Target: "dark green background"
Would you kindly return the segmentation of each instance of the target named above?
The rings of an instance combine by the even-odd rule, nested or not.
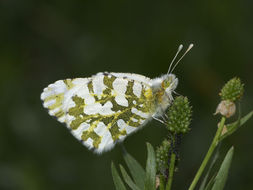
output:
[[[110,169],[111,160],[117,163],[123,163],[120,146],[116,146],[113,150],[100,156],[95,155],[80,144],[68,131],[64,126],[49,116],[40,101],[40,94],[47,85],[59,79],[78,77],[88,77],[100,71],[108,71],[138,73],[153,78],[167,72],[168,66],[180,42],[186,46],[190,43],[194,43],[195,47],[185,58],[174,72],[180,80],[177,92],[188,97],[193,107],[193,115],[192,130],[183,138],[181,150],[181,159],[174,183],[174,189],[187,189],[208,147],[215,132],[219,116],[212,116],[219,101],[218,93],[223,84],[229,79],[235,76],[239,76],[245,84],[245,93],[242,103],[242,109],[244,114],[253,109],[253,83],[253,26],[252,22],[253,14],[253,4],[251,0],[229,0],[221,1],[217,0],[173,1],[85,1],[81,0],[73,1],[64,1],[0,0],[0,103],[1,107],[0,138],[0,189],[20,189],[29,190],[60,189],[109,190],[114,189]],[[252,175],[253,167],[252,135],[253,129],[252,120],[248,124],[223,143],[223,155],[232,144],[235,148],[235,153],[226,189],[253,189]],[[157,122],[152,121],[142,130],[126,139],[125,145],[129,152],[133,155],[144,165],[146,156],[145,142],[150,142],[156,147],[165,136],[164,126]]]

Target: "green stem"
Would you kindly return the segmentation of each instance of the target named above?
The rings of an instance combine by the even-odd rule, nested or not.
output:
[[[160,178],[159,190],[165,190],[164,184],[165,186],[165,180],[163,175],[161,173]]]
[[[221,121],[217,130],[214,138],[204,159],[193,180],[191,185],[190,186],[188,190],[193,190],[195,187],[205,168],[208,162],[212,155],[212,154],[219,142],[219,138],[222,132],[225,122],[226,118],[224,117],[222,117]]]
[[[176,156],[175,153],[172,153],[171,156],[170,161],[169,174],[168,181],[166,186],[166,190],[170,190],[172,185],[174,170]]]

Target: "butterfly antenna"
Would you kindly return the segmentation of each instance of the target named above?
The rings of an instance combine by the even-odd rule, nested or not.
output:
[[[176,53],[173,59],[170,64],[167,74],[171,73],[170,72],[170,70],[177,56],[181,50],[182,50],[183,46],[184,45],[180,44]]]
[[[190,44],[188,48],[185,52],[175,64],[172,69],[171,71],[172,73],[178,64],[183,58],[192,48],[194,45],[192,44]]]

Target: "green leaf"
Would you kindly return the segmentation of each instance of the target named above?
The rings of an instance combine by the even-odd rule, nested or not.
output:
[[[253,115],[253,111],[250,112],[242,118],[239,120],[230,124],[228,124],[226,125],[227,131],[225,134],[220,137],[220,141],[227,137],[228,136],[232,134],[240,127],[248,121]]]
[[[223,190],[224,187],[227,179],[228,174],[232,159],[233,155],[234,149],[232,146],[226,155],[225,158],[222,163],[217,175],[215,178],[213,188],[212,186],[212,190]]]
[[[208,180],[210,173],[217,160],[219,156],[219,146],[216,151],[215,155],[214,155],[209,167],[207,172],[203,180],[202,181],[201,185],[200,186],[199,190],[205,190],[203,189],[207,190],[205,188],[207,180]],[[208,184],[209,184],[211,180],[210,180]]]
[[[156,189],[155,186],[156,171],[156,167],[155,154],[154,150],[151,144],[149,143],[147,143],[148,157],[147,155],[146,171],[145,186],[145,190],[154,190]]]
[[[145,171],[139,163],[128,153],[124,150],[123,156],[126,163],[132,176],[135,183],[140,189],[144,189],[145,179],[145,175],[146,177]]]
[[[211,190],[214,183],[215,175],[213,176],[212,177],[205,188],[205,190]]]
[[[125,187],[123,182],[118,173],[115,167],[113,161],[111,164],[111,170],[114,183],[116,190],[126,190],[126,187]]]
[[[130,176],[128,175],[126,171],[122,165],[120,165],[120,169],[123,177],[125,181],[129,186],[132,190],[142,190],[137,186],[136,185],[132,180]]]

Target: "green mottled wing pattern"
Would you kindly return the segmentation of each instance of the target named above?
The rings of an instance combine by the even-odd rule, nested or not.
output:
[[[44,102],[44,106],[49,110],[49,114],[56,117],[61,122],[65,123],[75,137],[84,143],[83,144],[97,153],[101,153],[112,148],[117,142],[124,140],[126,136],[138,130],[142,126],[151,118],[155,111],[154,100],[152,90],[149,84],[150,79],[141,75],[118,73],[99,73],[90,78],[82,78],[62,80],[48,86],[41,95],[41,98]]]

